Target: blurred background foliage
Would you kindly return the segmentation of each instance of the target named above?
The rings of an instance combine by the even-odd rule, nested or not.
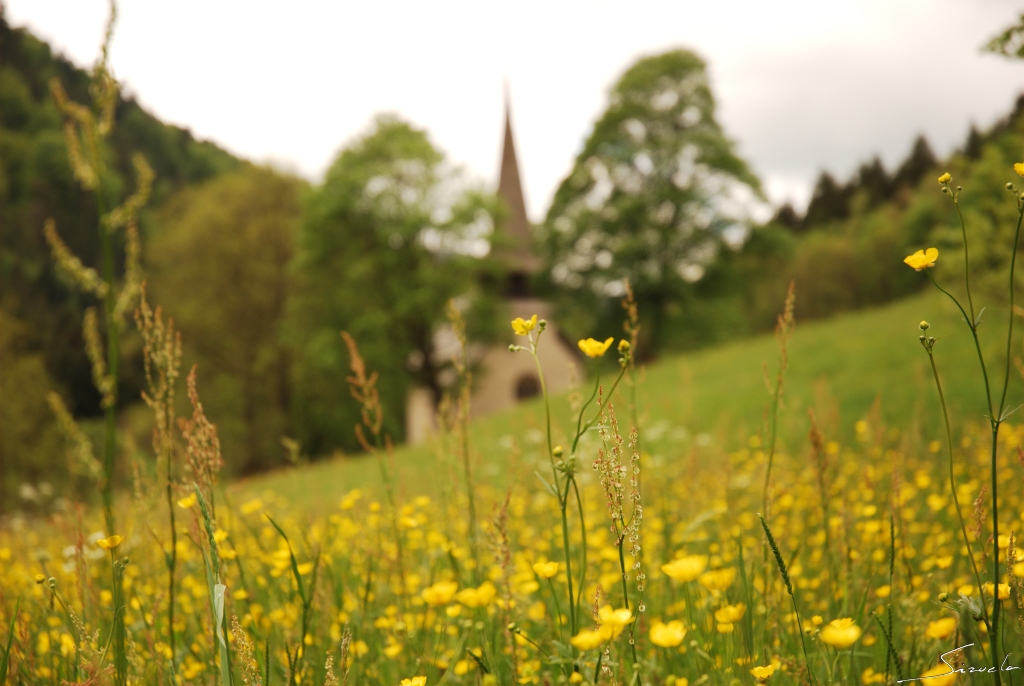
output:
[[[253,165],[152,116],[126,96],[117,105],[117,124],[107,149],[113,194],[126,194],[132,153],[141,152],[157,175],[151,204],[141,217],[144,265],[150,297],[182,330],[186,366],[198,365],[199,388],[209,413],[218,422],[230,473],[247,474],[281,465],[290,453],[281,439],[294,438],[307,457],[357,450],[352,431],[359,412],[346,387],[349,359],[338,333],[345,329],[357,339],[370,369],[378,371],[388,433],[401,440],[406,392],[413,385],[425,386],[439,399],[452,380],[451,353],[437,333],[446,320],[445,304],[454,297],[476,342],[491,342],[507,326],[500,302],[504,277],[490,247],[498,243],[505,210],[491,192],[466,180],[431,142],[428,133],[392,115],[381,115],[340,151],[321,184],[313,185],[274,169]],[[926,283],[900,262],[902,256],[927,244],[944,251],[935,275],[955,285],[961,277],[951,250],[961,229],[934,179],[946,169],[967,189],[960,200],[970,229],[978,285],[1000,298],[992,280],[1009,259],[1010,205],[1001,190],[1011,164],[1020,160],[1024,99],[988,130],[971,129],[960,150],[939,161],[923,137],[913,142],[905,160],[890,172],[876,157],[844,181],[822,171],[806,212],[783,205],[767,223],[754,223],[747,210],[760,196],[759,183],[715,119],[715,104],[702,59],[682,49],[642,59],[625,71],[535,235],[545,266],[533,287],[556,304],[556,316],[569,338],[618,333],[623,277],[635,284],[643,324],[641,354],[647,359],[771,330],[790,280],[796,283],[798,321],[885,303],[915,292]],[[60,116],[49,94],[48,79],[57,77],[73,99],[88,103],[88,76],[23,29],[13,29],[0,17],[0,506],[9,508],[19,490],[48,479],[57,494],[75,486],[45,393],[57,390],[88,433],[101,410],[82,343],[82,313],[91,303],[57,272],[41,232],[44,219],[54,217],[60,235],[88,266],[98,262],[95,201],[78,189],[68,164]],[[145,455],[149,428],[139,407],[142,372],[137,334],[128,333],[120,395],[129,451]]]

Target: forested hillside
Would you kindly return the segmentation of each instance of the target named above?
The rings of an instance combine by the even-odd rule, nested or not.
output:
[[[22,476],[31,480],[65,462],[53,432],[51,413],[45,402],[45,391],[56,388],[77,416],[88,417],[100,414],[100,398],[94,387],[82,340],[82,312],[91,303],[81,296],[57,270],[43,235],[44,220],[53,218],[60,236],[88,267],[98,262],[97,210],[94,198],[76,183],[69,165],[62,117],[51,96],[50,79],[58,79],[73,101],[89,102],[89,73],[75,66],[25,29],[12,28],[0,12],[0,398],[0,497],[18,485],[7,483],[4,472],[15,461],[30,468]],[[241,161],[212,143],[196,140],[188,130],[163,124],[128,95],[116,103],[116,124],[106,150],[109,174],[106,180],[112,206],[130,192],[131,155],[140,152],[157,175],[148,212],[143,214],[140,225],[144,244],[154,230],[153,212],[176,191],[235,168]],[[127,364],[120,395],[123,403],[138,402],[142,364]]]

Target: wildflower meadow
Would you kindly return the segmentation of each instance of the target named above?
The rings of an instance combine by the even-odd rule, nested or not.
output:
[[[138,156],[133,191],[113,210],[102,205],[105,162],[99,143],[113,130],[117,84],[105,68],[106,48],[92,75],[92,105],[77,104],[54,82],[75,179],[100,202],[101,270],[85,266],[50,221],[45,234],[57,264],[76,286],[102,303],[86,315],[84,340],[104,409],[102,445],[81,429],[56,393],[50,399],[74,468],[97,492],[92,504],[71,503],[43,514],[9,518],[0,529],[0,684],[304,685],[580,684],[636,686],[894,684],[1014,683],[1024,677],[1024,554],[1017,536],[1024,518],[1024,429],[1012,380],[1019,380],[1015,262],[1024,207],[1024,162],[1005,169],[1005,201],[1016,212],[1003,288],[1007,317],[987,319],[968,256],[976,245],[960,199],[975,191],[944,172],[933,188],[960,232],[958,244],[886,256],[936,287],[962,318],[959,332],[921,321],[919,338],[905,341],[927,364],[935,437],[915,426],[887,426],[876,412],[855,421],[848,441],[828,434],[812,409],[803,441],[780,439],[799,293],[791,286],[778,308],[775,359],[765,365],[764,411],[739,443],[680,447],[644,421],[646,373],[637,356],[643,326],[629,282],[621,298],[620,327],[577,341],[587,374],[563,403],[549,393],[541,357],[554,323],[535,315],[503,324],[510,355],[530,358],[540,383],[538,439],[530,444],[514,436],[498,457],[473,446],[470,400],[473,377],[463,313],[451,302],[447,319],[457,341],[455,389],[442,404],[427,479],[405,480],[385,418],[377,371],[366,362],[357,337],[339,330],[333,344],[346,361],[348,389],[361,414],[353,433],[378,472],[373,485],[352,489],[340,483],[327,513],[276,493],[270,479],[242,489],[219,476],[224,463],[217,421],[203,405],[204,374],[182,364],[182,336],[141,280],[138,218],[150,195],[155,173]],[[119,457],[116,403],[123,360],[118,344],[129,329],[140,336],[151,437],[149,469]],[[968,335],[975,353],[972,372],[986,405],[970,416],[955,415],[945,390],[943,338]],[[481,480],[478,465],[499,461],[510,468],[496,479]],[[933,280],[935,266],[955,264],[956,281]]]

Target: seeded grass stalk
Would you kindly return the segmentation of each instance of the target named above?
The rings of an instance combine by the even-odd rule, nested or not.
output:
[[[768,459],[765,472],[762,500],[762,512],[769,513],[768,503],[770,480],[775,454],[777,438],[778,415],[782,403],[785,373],[788,367],[788,359],[787,344],[793,330],[794,324],[793,312],[795,299],[795,282],[791,281],[789,285],[783,311],[778,317],[775,334],[779,349],[779,356],[776,376],[774,384],[769,381],[767,375],[767,365],[765,369],[765,380],[772,398],[770,405]]]
[[[943,193],[951,198],[961,227],[964,256],[964,278],[969,315],[957,298],[938,284],[929,270],[928,276],[937,289],[950,298],[961,312],[973,338],[985,389],[991,438],[990,456],[992,537],[994,547],[992,577],[993,593],[991,616],[984,614],[991,652],[993,681],[996,686],[1001,684],[999,647],[1001,605],[998,598],[998,591],[1000,582],[998,500],[998,439],[1001,425],[1014,412],[1006,407],[1006,398],[1008,390],[1014,317],[1015,286],[1014,281],[1016,260],[1021,226],[1024,219],[1024,200],[1011,182],[1005,186],[1013,193],[1018,215],[1011,254],[1008,285],[1009,309],[1005,366],[1002,390],[997,408],[994,402],[989,376],[982,351],[978,334],[982,311],[975,314],[970,284],[969,252],[966,226],[959,202],[962,187],[950,188],[950,175],[944,174],[940,179]],[[921,342],[934,346],[935,339],[930,337]],[[981,586],[983,610],[985,605],[984,592]],[[934,259],[931,264],[924,264],[921,268],[926,269],[934,264]]]
[[[175,580],[177,568],[177,534],[175,516],[173,461],[174,447],[171,430],[174,423],[175,390],[181,362],[181,346],[180,333],[176,332],[172,321],[164,322],[159,306],[154,313],[147,302],[145,284],[141,284],[139,304],[135,311],[135,321],[143,339],[143,361],[148,390],[142,393],[143,399],[154,413],[153,448],[159,464],[163,463],[165,470],[164,489],[170,529],[170,543],[164,555],[168,576],[167,614],[168,618],[168,642],[172,664],[176,664],[176,647],[174,625],[175,603]]]
[[[453,355],[452,361],[459,378],[459,396],[457,408],[461,443],[461,451],[463,462],[463,473],[467,496],[468,508],[468,529],[471,554],[475,563],[474,578],[479,583],[480,562],[477,539],[475,499],[471,473],[469,429],[472,376],[469,368],[468,349],[465,322],[460,312],[455,305],[454,300],[449,300],[447,307],[447,315],[459,344],[460,354]]]
[[[361,406],[361,425],[357,424],[354,429],[357,438],[364,449],[376,458],[389,505],[390,517],[396,549],[396,560],[401,588],[400,598],[404,606],[406,594],[406,578],[404,569],[402,536],[398,520],[398,510],[392,477],[383,457],[384,448],[390,456],[392,450],[391,439],[382,435],[383,417],[383,410],[376,384],[377,372],[373,372],[367,377],[365,364],[359,352],[356,342],[348,332],[342,330],[341,335],[349,351],[352,375],[346,378],[352,396]],[[364,428],[370,432],[374,440],[372,445],[366,438]]]
[[[84,266],[61,239],[52,220],[46,222],[44,232],[58,265],[76,281],[80,290],[99,299],[102,304],[106,340],[101,340],[95,309],[88,308],[83,321],[85,346],[92,368],[93,381],[101,396],[101,405],[104,411],[104,431],[101,490],[106,531],[112,534],[116,529],[114,506],[114,485],[117,449],[117,392],[120,376],[120,341],[122,320],[139,292],[141,251],[137,224],[139,211],[148,201],[153,175],[152,171],[141,156],[136,155],[133,160],[138,180],[135,194],[109,212],[104,143],[113,129],[116,106],[119,100],[119,86],[108,70],[108,56],[117,16],[116,4],[111,0],[109,17],[99,59],[93,69],[90,82],[91,108],[70,100],[57,77],[50,80],[50,88],[55,102],[65,121],[64,131],[70,166],[79,184],[94,197],[99,218],[100,257],[102,277],[94,270]],[[123,285],[117,289],[115,270],[114,233],[123,229],[125,238],[125,260]],[[127,660],[120,657],[115,662],[117,670],[115,684],[126,683]],[[123,613],[115,613],[114,636],[124,639]],[[118,598],[122,591],[115,587],[114,594]]]
[[[221,686],[231,686],[231,668],[226,635],[227,629],[225,609],[225,596],[226,586],[221,583],[220,570],[220,560],[215,534],[215,529],[209,506],[198,484],[193,482],[193,488],[202,514],[209,547],[209,555],[204,551],[203,558],[207,579],[212,622],[214,630],[216,651],[218,651]]]
[[[796,597],[786,565],[773,535],[762,514],[758,512],[758,517],[765,533],[770,547],[774,555],[778,568],[791,599],[795,615],[807,672],[812,684],[818,684],[811,667],[806,645],[802,623]]]

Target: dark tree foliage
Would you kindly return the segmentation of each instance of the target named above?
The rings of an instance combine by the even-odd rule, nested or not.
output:
[[[910,189],[917,186],[926,175],[937,167],[938,161],[925,137],[921,135],[916,138],[909,155],[897,169],[893,177],[893,190],[900,188]]]
[[[852,193],[849,186],[839,184],[829,172],[822,171],[815,185],[809,205],[804,217],[803,224],[804,229],[826,224],[830,222],[841,221],[849,216],[850,209],[849,205]]]
[[[790,202],[786,202],[778,209],[772,219],[773,223],[789,229],[791,231],[797,232],[801,230],[802,222],[802,218]]]
[[[863,193],[868,206],[876,206],[886,201],[891,197],[895,184],[880,159],[876,156],[871,162],[861,165],[857,173],[855,189]]]
[[[57,77],[73,101],[89,102],[89,74],[51,51],[50,47],[24,29],[12,28],[0,12],[0,306],[25,325],[25,349],[40,353],[48,374],[62,384],[74,413],[91,417],[101,412],[81,338],[81,314],[90,299],[77,293],[56,270],[41,229],[46,218],[52,217],[62,238],[87,266],[97,266],[99,251],[95,200],[75,182],[69,164],[62,129],[62,118],[50,96],[49,80]],[[154,207],[178,188],[216,175],[238,164],[234,157],[212,144],[195,140],[188,131],[161,123],[130,98],[121,98],[116,109],[117,124],[105,153],[109,159],[108,204],[114,207],[132,187],[131,154],[141,152],[157,175],[150,207]],[[140,373],[123,375],[119,398],[126,403],[138,399]],[[143,241],[154,228],[151,213],[142,215]],[[128,364],[127,371],[142,366]]]

